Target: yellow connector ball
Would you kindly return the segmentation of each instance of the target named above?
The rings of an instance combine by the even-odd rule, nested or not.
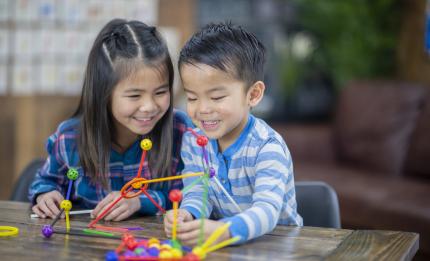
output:
[[[159,254],[159,259],[169,259],[173,258],[173,254],[168,250],[163,250],[165,251],[161,251]]]
[[[193,253],[198,256],[202,261],[203,258],[204,260],[206,256],[206,252],[200,247],[195,247],[194,249],[193,247],[192,253]]]
[[[69,200],[63,200],[60,204],[60,208],[65,210],[66,211],[70,211],[70,210],[72,207],[72,202]]]
[[[171,249],[170,251],[172,254],[174,259],[175,258],[182,258],[183,256],[182,251],[178,249]]]
[[[149,139],[143,139],[140,144],[141,148],[146,151],[150,150],[152,147],[152,141]]]
[[[140,189],[142,187],[143,183],[143,181],[139,181],[141,182],[136,182],[131,184],[131,186],[135,189]]]
[[[156,238],[153,237],[148,240],[148,245],[154,244],[158,244],[161,242]]]

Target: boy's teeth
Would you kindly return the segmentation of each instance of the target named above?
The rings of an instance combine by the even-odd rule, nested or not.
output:
[[[211,125],[212,123],[212,125],[217,123],[217,121],[203,121],[204,125],[205,124]]]

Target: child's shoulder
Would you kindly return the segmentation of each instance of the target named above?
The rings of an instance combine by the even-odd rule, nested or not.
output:
[[[285,144],[283,137],[268,124],[263,120],[254,116],[250,116],[254,118],[254,127],[253,127],[251,132],[252,138],[264,144],[268,142],[278,143],[284,146]]]
[[[80,125],[80,120],[77,118],[70,118],[60,123],[57,128],[56,132],[56,136],[59,136],[65,134],[71,134],[76,135],[78,131],[79,123]]]

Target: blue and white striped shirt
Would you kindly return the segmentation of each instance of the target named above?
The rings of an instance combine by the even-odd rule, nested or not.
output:
[[[202,200],[204,188],[202,183],[197,184],[184,194],[181,208],[186,209],[196,218],[201,218],[200,209],[204,209],[204,217],[210,216],[223,222],[231,222],[230,231],[231,237],[240,236],[242,242],[255,238],[273,230],[276,225],[302,225],[302,218],[297,212],[294,183],[292,158],[289,151],[281,136],[271,128],[262,120],[250,115],[248,121],[244,129],[236,141],[223,152],[220,152],[216,140],[211,139],[206,147],[210,163],[215,170],[218,178],[223,186],[242,210],[241,214],[225,195],[214,180],[209,181],[208,201],[206,205]],[[202,163],[202,148],[196,144],[196,138],[188,131],[183,138],[181,156],[185,166],[182,174],[204,171]],[[197,178],[188,178],[183,180],[185,187]],[[199,134],[203,134],[199,129],[195,129]]]

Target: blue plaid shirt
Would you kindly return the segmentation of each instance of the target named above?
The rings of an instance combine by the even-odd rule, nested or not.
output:
[[[46,145],[48,156],[46,161],[42,168],[38,170],[35,179],[30,188],[29,197],[34,205],[37,195],[54,190],[58,191],[64,195],[67,193],[68,180],[66,174],[69,168],[76,168],[79,173],[79,177],[75,182],[71,195],[71,200],[80,207],[87,208],[94,208],[110,191],[119,191],[125,184],[136,176],[139,166],[142,153],[140,146],[140,140],[138,140],[123,153],[121,154],[112,149],[108,168],[109,181],[108,188],[104,189],[101,184],[92,184],[89,177],[85,176],[82,168],[79,163],[79,155],[76,144],[76,140],[78,132],[77,127],[79,123],[78,119],[72,118],[61,123],[55,133],[48,138]],[[175,110],[173,120],[173,134],[174,140],[171,175],[179,175],[183,167],[183,163],[180,159],[180,151],[182,136],[188,126],[191,126],[191,122],[185,113]],[[170,182],[150,183],[147,191],[156,202],[165,209],[172,208],[168,198],[169,190],[182,188],[182,180],[175,180]],[[144,195],[140,194],[141,206],[140,212],[144,214],[155,214],[158,210],[150,200]],[[145,160],[141,176],[147,179],[151,179],[151,174],[147,164],[147,160]]]

